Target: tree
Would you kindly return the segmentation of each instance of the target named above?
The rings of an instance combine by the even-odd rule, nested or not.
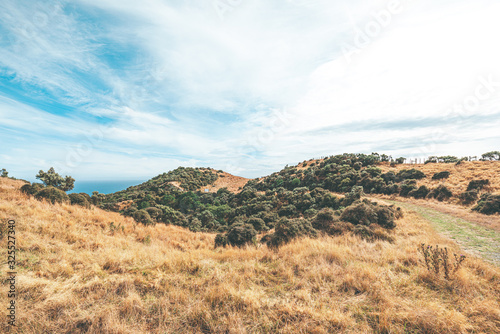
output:
[[[3,177],[8,177],[8,173],[6,169],[2,169],[0,170],[1,174],[0,176]]]
[[[71,176],[67,176],[63,177],[54,171],[56,170],[52,167],[46,172],[40,170],[36,178],[40,180],[47,186],[51,186],[58,189],[65,191],[69,191],[73,189],[75,180]]]
[[[500,159],[500,151],[492,151],[484,154],[482,154],[482,160],[485,161],[499,161]]]

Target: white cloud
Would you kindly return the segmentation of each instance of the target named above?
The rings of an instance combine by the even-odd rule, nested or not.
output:
[[[128,176],[166,170],[179,163],[210,165],[221,169],[227,166],[246,176],[262,175],[284,165],[312,157],[350,151],[367,153],[377,150],[399,155],[451,153],[458,155],[493,149],[499,118],[488,124],[478,118],[470,118],[482,127],[464,127],[450,108],[473,94],[482,76],[492,75],[500,82],[500,47],[494,42],[500,26],[496,17],[500,7],[495,1],[402,1],[403,10],[348,62],[342,53],[342,44],[352,44],[358,30],[375,20],[372,14],[388,8],[390,1],[263,1],[242,1],[221,18],[210,0],[182,2],[151,0],[140,2],[129,0],[80,0],[71,4],[18,1],[3,1],[0,5],[1,26],[6,37],[0,38],[0,74],[25,90],[23,97],[0,98],[1,124],[19,139],[23,131],[36,142],[32,145],[0,136],[13,142],[5,157],[23,156],[16,166],[24,171],[31,167],[56,161],[62,162],[97,126],[104,126],[102,142],[74,169],[83,175],[116,175],[126,163]],[[471,114],[487,117],[496,113],[500,98],[498,94],[482,102]],[[274,110],[286,110],[291,116],[285,126],[277,129],[273,126]],[[417,126],[418,121],[446,115],[453,121]],[[64,115],[50,109],[53,101],[73,108]],[[390,123],[385,127],[359,127],[362,121]],[[390,128],[391,121],[414,124],[414,128]],[[436,133],[449,133],[448,138],[438,137]]]

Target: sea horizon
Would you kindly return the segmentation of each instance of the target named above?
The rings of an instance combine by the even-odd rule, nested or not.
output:
[[[90,195],[95,191],[104,194],[108,194],[116,192],[127,189],[129,187],[141,184],[146,180],[87,180],[82,180],[80,181],[75,181],[75,188],[67,193],[86,193]]]

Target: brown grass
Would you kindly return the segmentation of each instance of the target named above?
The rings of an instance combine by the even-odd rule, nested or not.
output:
[[[224,172],[222,173],[218,173],[219,177],[213,184],[202,187],[198,190],[203,192],[206,188],[211,192],[216,192],[222,188],[227,188],[231,192],[235,193],[239,193],[246,184],[250,179],[245,178],[237,176]]]
[[[500,161],[474,161],[472,162],[463,162],[458,165],[451,163],[436,163],[409,165],[410,164],[402,164],[392,167],[387,163],[383,163],[377,166],[385,172],[392,171],[396,173],[401,170],[414,168],[419,170],[426,174],[426,179],[418,180],[417,185],[424,185],[430,188],[434,188],[441,184],[443,184],[451,190],[454,195],[458,195],[465,192],[470,181],[474,179],[488,179],[491,183],[483,190],[492,193],[500,193]],[[432,180],[432,177],[436,172],[448,171],[451,173],[449,179],[437,180]]]
[[[66,205],[52,205],[29,198],[19,192],[20,182],[0,179],[0,219],[15,218],[17,223],[18,259],[18,332],[29,333],[359,333],[500,333],[500,270],[474,257],[468,258],[464,265],[450,281],[435,277],[426,270],[416,249],[420,243],[445,245],[453,252],[460,252],[456,244],[437,235],[426,220],[410,212],[399,222],[394,234],[396,241],[392,243],[381,241],[370,243],[350,234],[340,236],[297,240],[276,251],[263,247],[213,249],[214,234],[194,233],[172,226],[143,227],[115,213]],[[0,296],[6,296],[6,285],[1,285]],[[110,222],[125,229],[110,230]],[[2,274],[7,270],[2,260]],[[6,326],[3,316],[0,326]]]

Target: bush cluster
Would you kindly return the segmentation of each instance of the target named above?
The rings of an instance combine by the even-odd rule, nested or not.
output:
[[[44,199],[52,203],[52,204],[69,202],[70,200],[69,196],[63,191],[59,189],[52,187],[48,187],[44,188],[35,194],[35,198],[39,200],[43,200]]]
[[[495,195],[487,193],[488,194],[483,194],[480,199],[476,206],[473,209],[473,210],[483,214],[491,215],[496,213],[500,213],[500,195]]]
[[[443,171],[441,172],[435,173],[432,177],[433,180],[437,180],[446,179],[449,177],[450,173],[449,171]]]
[[[489,184],[489,180],[487,179],[481,179],[477,180],[471,180],[469,183],[466,191],[479,190],[483,189],[483,187]]]
[[[430,191],[427,197],[436,199],[439,201],[443,201],[448,199],[453,196],[452,192],[445,186],[443,185],[439,185],[438,187]]]

